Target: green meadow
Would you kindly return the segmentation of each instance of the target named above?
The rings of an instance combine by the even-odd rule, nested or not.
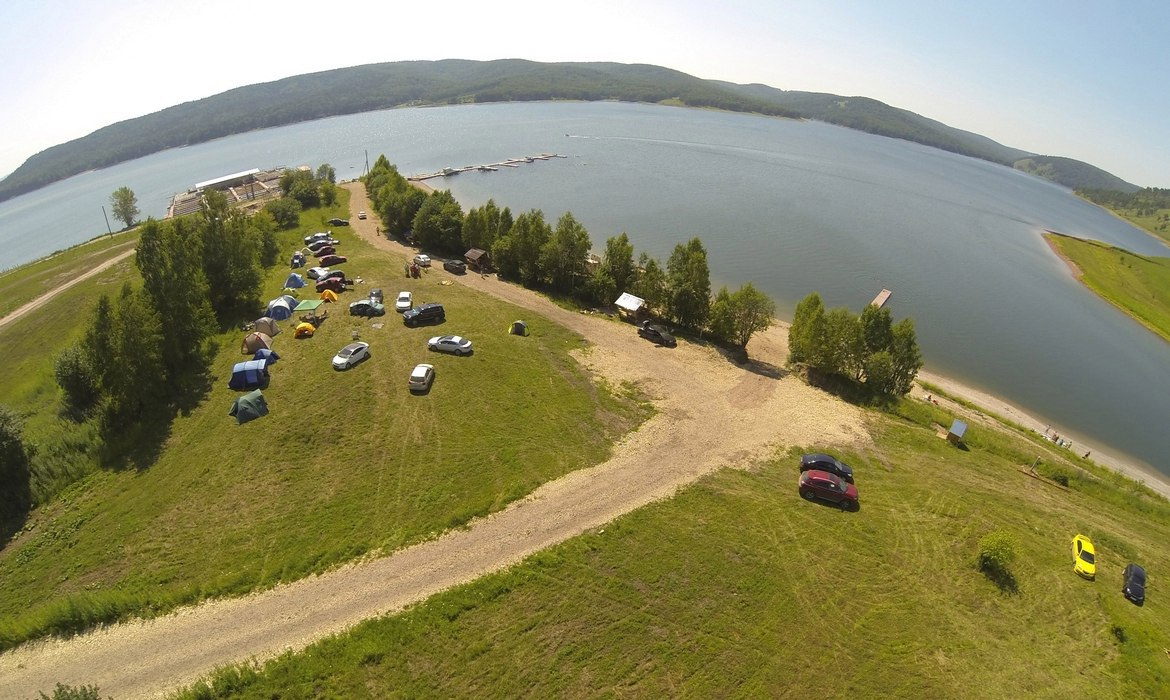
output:
[[[86,430],[60,415],[60,393],[51,376],[54,351],[80,335],[100,292],[116,293],[123,280],[137,278],[131,258],[119,264],[120,271],[81,283],[30,316],[0,329],[8,360],[0,369],[1,402],[29,417],[24,437],[41,453],[51,445],[81,453],[59,479],[58,492],[0,552],[0,648],[46,634],[68,632],[133,615],[151,615],[212,596],[238,595],[315,573],[354,559],[417,542],[501,508],[551,479],[606,459],[613,441],[650,415],[630,387],[596,385],[569,353],[586,348],[580,336],[460,285],[441,285],[450,275],[437,268],[417,280],[404,279],[401,261],[376,251],[345,229],[333,230],[350,262],[340,267],[364,282],[343,295],[313,338],[294,340],[292,320],[284,322],[273,346],[282,358],[270,368],[269,416],[240,426],[227,413],[237,393],[226,388],[233,364],[248,358],[239,349],[243,333],[233,330],[220,335],[211,392],[197,409],[174,419],[156,462],[142,469],[98,467]],[[392,312],[375,320],[348,316],[347,303],[380,286],[391,303],[399,290],[411,290],[417,303],[440,300],[447,308],[446,324],[410,329]],[[371,345],[371,358],[346,372],[332,370],[331,357],[356,334]],[[476,351],[467,358],[428,352],[426,339],[448,332],[472,338]],[[437,379],[428,395],[412,395],[406,386],[410,369],[420,361],[436,365]],[[303,230],[282,234],[288,254],[337,210],[305,213]],[[267,298],[277,296],[290,269],[282,265],[268,272]],[[509,323],[519,317],[529,322],[529,337],[508,335]],[[308,287],[300,298],[317,297]]]

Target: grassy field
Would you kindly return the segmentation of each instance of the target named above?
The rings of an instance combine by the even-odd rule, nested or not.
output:
[[[968,698],[1167,697],[1170,693],[1170,605],[1158,582],[1170,564],[1170,505],[1121,483],[1103,486],[1126,496],[1113,506],[1077,489],[1061,489],[1020,471],[1036,452],[1030,439],[990,429],[973,429],[965,452],[936,438],[930,424],[946,417],[934,408],[904,402],[897,416],[872,415],[876,442],[869,450],[841,455],[855,466],[863,506],[857,514],[803,501],[796,495],[797,449],[753,470],[719,472],[677,495],[530,558],[515,568],[444,593],[399,615],[363,623],[352,631],[258,667],[234,667],[187,691],[182,697],[295,698],[324,697],[769,697]],[[978,539],[995,528],[1009,531],[1018,542],[1017,592],[1003,592],[975,568]],[[1154,580],[1146,607],[1133,606],[1120,595],[1121,568],[1130,560],[1143,561]],[[1078,531],[1094,538],[1099,552],[1099,577],[1092,583],[1073,575],[1069,541]]]
[[[120,233],[113,236],[104,236],[57,253],[29,264],[0,273],[0,297],[6,302],[0,310],[1,319],[24,304],[67,281],[75,278],[113,256],[131,249],[136,245],[138,236],[135,230],[128,233]]]
[[[215,366],[214,389],[198,409],[174,421],[162,456],[146,470],[96,470],[48,504],[0,554],[0,646],[57,631],[65,631],[132,614],[151,614],[210,596],[235,595],[307,575],[378,550],[393,550],[500,508],[553,478],[605,459],[614,440],[650,414],[627,387],[596,387],[569,353],[584,347],[583,339],[540,318],[457,285],[442,285],[451,276],[437,268],[417,280],[404,280],[401,265],[343,230],[335,230],[350,261],[341,268],[364,281],[342,297],[314,338],[294,341],[290,321],[273,344],[282,359],[271,367],[270,416],[238,427],[227,412],[236,394],[226,387],[232,364],[242,360],[239,332],[224,333]],[[0,331],[9,359],[0,371],[1,401],[29,414],[28,435],[43,441],[62,429],[48,348],[79,334],[102,282],[95,279],[54,300],[37,314]],[[448,311],[444,325],[409,329],[393,314],[373,320],[347,316],[346,305],[373,287],[381,287],[390,301],[401,288],[413,291],[416,301],[443,301]],[[371,345],[371,359],[346,372],[334,372],[329,360],[356,332]],[[476,352],[466,359],[427,352],[427,337],[454,332],[472,338]],[[405,386],[410,369],[424,360],[437,366],[437,380],[429,395],[415,396]],[[269,298],[278,294],[289,269],[272,269],[266,287]],[[527,319],[532,335],[522,338],[505,333],[515,318]],[[289,252],[304,232],[286,233]]]
[[[1164,240],[1170,243],[1170,209],[1159,209],[1150,214],[1141,215],[1135,210],[1111,210],[1120,217]]]
[[[1045,234],[1046,238],[1065,258],[1073,263],[1082,274],[1082,282],[1093,291],[1165,339],[1170,340],[1170,258],[1141,256],[1106,244],[1053,234]]]

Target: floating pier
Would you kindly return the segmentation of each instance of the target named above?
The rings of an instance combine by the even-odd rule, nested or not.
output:
[[[540,160],[545,161],[555,158],[567,158],[567,155],[550,153],[541,153],[541,154],[508,159],[500,162],[480,165],[469,165],[457,168],[453,167],[448,167],[434,173],[425,173],[406,177],[410,181],[421,181],[438,177],[454,176],[467,171],[492,172],[498,171],[502,167],[516,168],[523,164],[530,163]]]
[[[870,304],[878,308],[882,308],[891,296],[892,292],[889,290],[883,288]]]

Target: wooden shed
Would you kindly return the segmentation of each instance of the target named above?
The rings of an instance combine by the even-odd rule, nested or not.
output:
[[[620,316],[625,320],[636,322],[646,317],[646,301],[627,292],[623,292],[615,302]]]
[[[486,250],[474,248],[469,250],[465,253],[465,262],[473,269],[481,272],[490,270],[490,258]]]

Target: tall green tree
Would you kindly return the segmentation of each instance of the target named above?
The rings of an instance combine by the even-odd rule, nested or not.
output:
[[[375,207],[388,235],[403,237],[410,233],[415,219],[422,206],[427,200],[427,195],[421,190],[413,186],[395,187],[390,184],[383,187],[379,203]]]
[[[465,219],[463,230],[463,242],[465,250],[476,249],[491,251],[496,239],[510,229],[513,222],[511,213],[509,208],[500,209],[492,198],[484,205],[470,210]]]
[[[414,218],[412,226],[414,240],[425,249],[449,252],[462,252],[462,227],[464,216],[462,209],[449,190],[434,192],[425,199]]]
[[[871,304],[862,309],[860,317],[865,346],[868,352],[875,352],[889,348],[892,342],[892,317],[888,308],[880,308]]]
[[[637,274],[631,285],[633,294],[643,299],[651,311],[662,311],[667,309],[669,298],[668,282],[666,274],[658,260],[643,252],[639,257]]]
[[[896,396],[902,396],[908,393],[911,389],[918,372],[924,365],[916,338],[916,334],[913,321],[907,318],[900,321],[893,326],[891,343],[889,349],[892,367],[891,393]]]
[[[109,333],[112,351],[111,364],[103,370],[105,397],[101,419],[101,431],[107,439],[127,440],[144,419],[158,415],[158,410],[164,407],[171,394],[166,389],[166,376],[158,369],[163,366],[163,333],[161,320],[146,294],[135,292],[127,282],[114,304],[114,312]]]
[[[508,241],[511,252],[515,257],[516,276],[522,284],[530,288],[538,286],[545,276],[541,263],[541,251],[552,235],[551,228],[545,220],[543,212],[538,209],[532,209],[516,218],[508,234],[497,239],[497,248],[501,241]],[[493,260],[498,263],[493,249]]]
[[[168,379],[180,392],[191,388],[192,382],[206,370],[208,359],[205,343],[215,330],[215,317],[204,265],[220,257],[217,250],[205,255],[206,246],[204,238],[190,218],[181,217],[161,223],[151,218],[143,227],[136,253],[136,263],[143,280],[143,291],[160,317],[166,320],[166,332],[162,339],[162,363]]]
[[[795,308],[793,320],[789,330],[789,363],[812,363],[815,358],[818,344],[823,334],[824,315],[825,311],[823,302],[818,293],[812,292],[799,302]]]
[[[697,329],[703,328],[710,313],[711,295],[707,254],[699,238],[693,238],[685,244],[677,244],[667,263],[667,275],[669,291],[669,310],[674,320],[682,326]]]
[[[618,236],[607,239],[604,253],[602,259],[601,268],[613,282],[615,289],[620,292],[628,291],[637,271],[634,259],[634,246],[630,243],[627,233],[623,232]]]
[[[323,163],[316,169],[316,178],[318,182],[323,183],[336,184],[336,173],[334,167],[327,163]]]
[[[725,286],[716,295],[711,312],[711,329],[717,336],[742,348],[746,347],[753,334],[766,330],[772,323],[775,312],[775,304],[769,297],[758,290],[749,282],[734,293],[728,293]]]
[[[207,298],[216,317],[225,322],[248,309],[254,308],[258,303],[262,280],[261,253],[261,238],[251,226],[247,216],[229,205],[221,193],[210,193],[205,198],[197,222],[202,245],[200,253],[205,280]],[[182,231],[182,236],[185,240],[190,232]],[[198,280],[192,279],[192,284],[198,285]]]
[[[541,265],[553,289],[563,293],[575,293],[578,279],[584,277],[586,269],[586,258],[592,246],[587,230],[570,212],[566,212],[560,218],[548,241],[542,246],[540,255]]]
[[[281,198],[269,201],[264,207],[263,211],[269,214],[281,229],[290,229],[299,226],[299,218],[302,208],[298,201],[285,197]]]
[[[137,203],[137,199],[135,194],[129,187],[123,186],[113,192],[110,200],[112,213],[115,219],[123,222],[127,229],[134,224],[140,212]]]
[[[54,360],[54,377],[64,394],[64,401],[68,409],[78,415],[83,415],[96,405],[101,396],[101,389],[88,357],[81,344],[74,344],[64,349]]]

